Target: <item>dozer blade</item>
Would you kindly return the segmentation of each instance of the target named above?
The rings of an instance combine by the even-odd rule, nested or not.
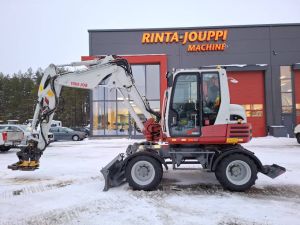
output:
[[[285,168],[275,164],[271,165],[264,165],[264,171],[263,173],[273,179],[277,177],[286,172],[286,169]]]
[[[103,168],[101,169],[101,173],[103,174],[105,182],[105,185],[103,191],[107,191],[109,188],[119,186],[125,182],[125,177],[124,158],[124,154],[122,153],[116,157],[107,165]]]

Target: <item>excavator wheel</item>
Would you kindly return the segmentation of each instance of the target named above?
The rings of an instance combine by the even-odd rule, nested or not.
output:
[[[139,190],[150,191],[156,189],[159,184],[160,184],[162,177],[163,173],[163,169],[161,163],[157,160],[154,158],[150,156],[141,155],[135,157],[129,161],[126,167],[125,176],[128,182],[130,187],[131,187],[135,190]]]
[[[224,158],[218,165],[215,172],[216,177],[220,183],[223,187],[225,189],[232,191],[240,192],[245,191],[249,189],[254,185],[257,178],[257,167],[255,163],[252,159],[247,156],[243,154],[239,154],[235,153],[237,154],[232,154]]]

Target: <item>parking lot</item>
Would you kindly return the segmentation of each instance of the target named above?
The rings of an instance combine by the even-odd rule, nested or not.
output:
[[[32,172],[12,171],[6,169],[7,165],[12,164],[18,160],[15,154],[18,150],[14,149],[0,155],[0,213],[1,217],[0,224],[133,224],[299,224],[300,218],[300,148],[295,139],[266,137],[253,139],[250,143],[243,145],[248,149],[255,152],[264,164],[270,164],[275,163],[285,167],[287,172],[273,181],[260,173],[255,186],[249,191],[245,193],[233,193],[223,190],[216,179],[214,174],[196,170],[190,171],[165,171],[162,183],[157,191],[148,192],[140,191],[132,191],[127,184],[111,189],[107,192],[102,192],[104,182],[100,169],[113,159],[117,154],[126,150],[127,145],[136,141],[124,139],[102,140],[86,140],[79,142],[55,142],[48,147],[41,159],[40,169]]]

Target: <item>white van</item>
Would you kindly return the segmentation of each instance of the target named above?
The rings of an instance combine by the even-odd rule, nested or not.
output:
[[[62,127],[62,122],[57,120],[52,120],[51,125],[51,127]]]

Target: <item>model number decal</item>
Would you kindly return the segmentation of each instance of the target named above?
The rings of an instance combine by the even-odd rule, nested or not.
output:
[[[88,87],[88,84],[86,83],[75,82],[71,82],[71,86],[79,87],[86,88]]]

